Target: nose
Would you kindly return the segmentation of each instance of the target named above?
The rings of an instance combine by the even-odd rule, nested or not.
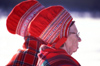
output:
[[[81,38],[79,36],[78,38],[78,42],[81,42]]]

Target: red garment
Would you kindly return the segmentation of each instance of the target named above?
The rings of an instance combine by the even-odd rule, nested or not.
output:
[[[37,54],[39,51],[39,49],[40,45],[44,43],[44,42],[41,41],[33,37],[29,36],[27,36],[26,38],[25,36],[25,41],[23,45],[23,49],[19,50],[18,53],[17,53],[13,56],[11,60],[6,66],[36,66],[37,62],[37,58],[38,60],[37,55]]]
[[[67,54],[65,50],[61,49],[50,48],[50,47],[42,45],[40,53],[38,55],[38,59],[39,57],[38,61],[37,66],[80,66],[80,65],[74,58]]]

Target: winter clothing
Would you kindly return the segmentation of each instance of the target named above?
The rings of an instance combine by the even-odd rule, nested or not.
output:
[[[45,45],[42,45],[41,47],[41,51],[38,55],[38,61],[37,66],[80,66],[80,64],[71,56],[67,54],[69,53],[66,53],[66,51],[62,49],[59,48],[59,49],[49,47]]]
[[[25,37],[25,41],[23,45],[23,49],[18,50],[18,52],[13,56],[11,60],[7,65],[8,66],[36,66],[37,60],[37,53],[39,52],[39,48],[42,43],[44,43],[44,42],[34,37],[30,36],[27,30],[27,29],[29,25],[29,24],[41,10],[45,8],[45,7],[38,2],[39,1],[33,0],[27,0],[29,1],[24,1],[15,6],[7,18],[7,22],[6,25],[9,32],[13,34],[17,34],[23,37]]]
[[[46,44],[44,42],[37,39],[31,36],[26,36],[25,39],[25,41],[23,45],[23,49],[18,50],[18,52],[13,56],[11,60],[6,66],[36,66],[38,57],[37,56],[38,51],[39,53],[39,48],[41,44]]]
[[[64,44],[64,43],[67,39],[69,27],[72,22],[72,17],[64,7],[57,5],[59,6],[51,6],[47,8],[43,9],[45,8],[40,4],[39,5],[39,9],[36,5],[36,14],[34,11],[35,4],[37,4],[37,1],[35,2],[29,6],[28,5],[28,9],[24,10],[24,11],[19,8],[19,5],[17,8],[21,10],[19,12],[14,9],[12,13],[8,16],[7,23],[7,25],[8,31],[14,34],[16,34],[16,33],[22,36],[26,36],[27,34],[27,29],[28,27],[28,32],[30,35],[32,35],[28,37],[25,37],[25,42],[23,48],[25,49],[18,50],[20,51],[16,54],[14,56],[10,62],[6,65],[8,66],[12,65],[17,66],[36,66],[36,63],[37,65],[38,66],[80,66],[80,64],[73,58],[69,55],[62,49],[60,49],[60,46]],[[39,52],[39,48],[41,44],[42,45],[41,48],[39,55],[38,53],[38,58],[37,57],[37,53]],[[48,44],[48,46],[43,46],[42,44]],[[16,16],[14,12],[16,12],[17,16]],[[35,15],[37,16],[33,16],[33,14]],[[37,62],[37,58],[38,60],[38,64]],[[34,37],[30,37],[32,36],[33,36]],[[32,3],[31,1],[30,3]],[[34,8],[31,8],[32,7]]]

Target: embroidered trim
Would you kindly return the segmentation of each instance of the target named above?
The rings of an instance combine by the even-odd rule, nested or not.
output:
[[[51,43],[55,41],[59,36],[61,38],[66,35],[64,35],[65,33],[63,32],[66,32],[66,27],[72,18],[70,14],[64,9],[58,14],[58,15],[48,26],[47,28],[46,26],[46,28],[41,34],[39,37],[40,38],[44,41],[48,43]],[[62,31],[62,29],[63,29],[63,30]]]

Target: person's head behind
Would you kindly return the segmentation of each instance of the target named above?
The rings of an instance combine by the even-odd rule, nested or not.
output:
[[[12,10],[8,16],[7,19],[6,23],[7,29],[10,33],[19,35],[23,37],[27,36],[28,34],[27,30],[28,26],[32,19],[34,19],[37,14],[43,9],[45,8],[42,4],[35,0],[30,0],[26,1],[23,1],[17,4]]]

